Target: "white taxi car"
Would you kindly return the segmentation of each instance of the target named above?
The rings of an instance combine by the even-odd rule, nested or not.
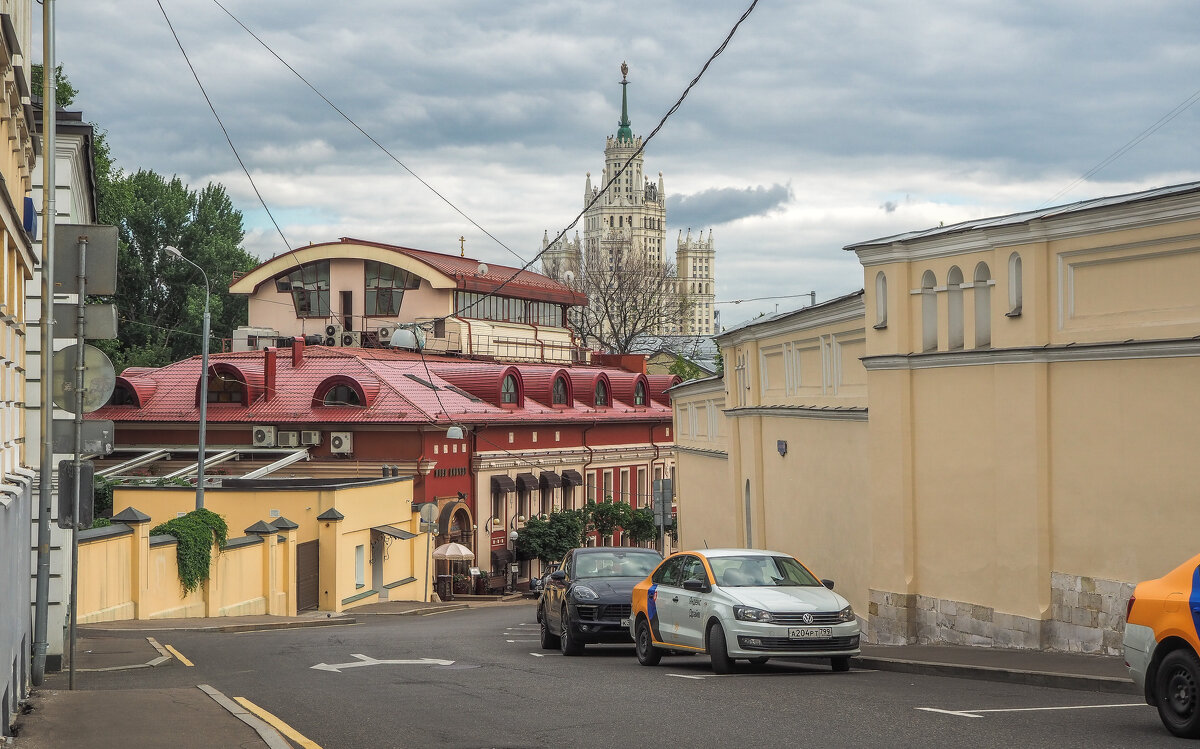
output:
[[[828,658],[834,671],[849,670],[850,657],[859,654],[860,626],[848,601],[832,590],[833,582],[819,580],[807,567],[786,553],[753,549],[707,549],[676,553],[662,562],[648,578],[634,586],[630,626],[640,664],[657,665],[666,650],[708,652],[715,673],[729,673],[738,658],[760,664],[772,657]]]

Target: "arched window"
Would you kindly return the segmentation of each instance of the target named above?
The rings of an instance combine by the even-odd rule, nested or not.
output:
[[[518,389],[516,375],[510,374],[504,377],[501,390],[501,400],[502,404],[517,404],[518,400]]]
[[[991,307],[990,302],[990,270],[986,263],[981,262],[976,267],[974,273],[975,336],[975,348],[990,348]]]
[[[964,346],[964,324],[963,291],[961,287],[963,282],[962,272],[957,266],[953,266],[950,270],[947,277],[948,321],[948,349],[953,350],[961,350]]]
[[[875,296],[877,320],[874,326],[877,329],[882,329],[887,327],[887,289],[886,274],[881,271],[877,273],[876,280]]]
[[[605,381],[601,379],[597,381],[595,389],[595,406],[608,406],[608,389]]]
[[[113,391],[106,405],[113,406],[138,406],[138,400],[136,395],[132,388],[122,383],[118,382],[115,386]]]
[[[361,406],[362,404],[358,394],[352,387],[344,384],[339,384],[332,387],[325,395],[323,399],[323,404],[327,406]]]
[[[237,379],[217,374],[209,374],[207,385],[207,403],[243,403],[245,396],[245,385]]]
[[[1020,255],[1014,251],[1009,259],[1009,277],[1008,282],[1009,304],[1009,311],[1005,316],[1012,317],[1020,316],[1022,312],[1022,261]]]
[[[553,386],[552,403],[555,405],[568,405],[568,392],[566,380],[562,377],[556,377]]]
[[[937,301],[935,289],[936,279],[932,271],[927,271],[923,274],[921,292],[922,324],[922,351],[936,351],[938,347],[938,335],[937,328],[938,324]]]
[[[643,406],[646,404],[646,390],[645,383],[638,381],[635,386],[634,397],[634,405]]]

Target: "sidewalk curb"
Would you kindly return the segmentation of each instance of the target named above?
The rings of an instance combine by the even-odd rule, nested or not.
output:
[[[270,749],[291,749],[292,745],[273,727],[248,711],[240,705],[226,697],[223,693],[207,684],[201,684],[196,686],[234,716],[255,730]]]
[[[851,659],[852,664],[860,668],[991,681],[1085,691],[1094,691],[1118,694],[1139,694],[1132,680],[1102,676],[1092,676],[1023,670],[1012,670],[987,666],[954,664],[865,656],[856,656]]]
[[[352,625],[358,623],[353,617],[336,617],[338,618],[305,620],[286,622],[268,622],[252,624],[243,624],[187,627],[169,627],[107,628],[95,626],[88,626],[80,631],[115,633],[143,632],[240,632],[285,629]]]
[[[154,637],[147,637],[147,642],[161,655],[145,663],[127,665],[96,668],[85,668],[77,667],[75,671],[82,672],[106,672],[135,669],[156,667],[164,664],[172,660],[173,656],[160,645]]]

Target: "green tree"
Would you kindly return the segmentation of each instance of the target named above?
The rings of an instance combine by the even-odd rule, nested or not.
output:
[[[633,543],[639,544],[656,540],[658,535],[652,508],[642,508],[635,510],[630,510],[623,526],[623,531]]]
[[[623,502],[614,502],[611,497],[606,497],[604,501],[599,503],[589,502],[587,507],[590,511],[591,524],[601,537],[612,536],[617,528],[622,528],[627,524],[630,508],[628,504]]]
[[[72,104],[78,91],[69,81],[63,71],[62,64],[55,66],[56,104],[58,108],[66,108]],[[31,65],[30,80],[31,95],[35,98],[42,98],[44,83],[44,68],[42,64],[36,63]]]
[[[192,190],[176,176],[167,179],[153,171],[141,170],[131,174],[115,171],[106,148],[102,154],[109,173],[98,177],[100,222],[118,226],[120,244],[117,292],[113,298],[121,317],[118,338],[104,346],[118,372],[129,366],[160,366],[201,352],[200,336],[206,293],[204,280],[193,266],[166,255],[163,248],[172,245],[207,272],[210,288],[211,333],[210,350],[220,350],[219,340],[231,337],[233,329],[246,321],[247,300],[227,293],[232,273],[249,270],[258,262],[240,247],[244,235],[241,212],[234,208],[222,185],[210,183],[200,190]]]
[[[564,510],[550,513],[545,519],[538,517],[531,517],[519,532],[516,545],[518,552],[534,556],[545,562],[557,561],[563,558],[568,551],[581,545],[585,524],[582,513],[577,510]]]
[[[682,356],[677,354],[674,362],[668,369],[668,373],[679,376],[685,381],[702,378],[706,376],[703,370],[695,364]]]
[[[714,365],[716,376],[722,377],[724,373],[724,367],[723,356],[720,350],[718,350],[714,361]]]

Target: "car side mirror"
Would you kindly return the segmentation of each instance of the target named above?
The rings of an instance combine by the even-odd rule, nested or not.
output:
[[[708,583],[704,580],[698,578],[694,578],[683,581],[682,587],[686,590],[696,592],[706,592],[710,589]]]
[[[834,590],[834,581],[829,579],[822,579],[821,582],[827,589]]]
[[[556,570],[549,575],[550,579],[561,582],[561,581],[565,580],[567,576],[565,571],[561,570]]]

